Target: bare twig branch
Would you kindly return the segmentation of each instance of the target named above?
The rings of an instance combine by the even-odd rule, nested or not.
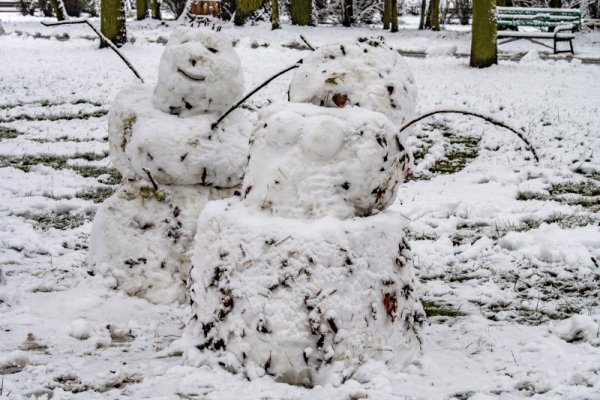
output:
[[[308,46],[311,51],[315,51],[316,50],[307,40],[303,35],[300,35],[301,40]]]
[[[142,168],[142,169],[147,175],[155,191],[158,191],[159,189],[158,185],[157,184],[149,170],[146,168]]]
[[[401,133],[408,128],[418,122],[431,116],[438,114],[459,114],[471,116],[479,118],[484,120],[492,124],[506,129],[512,132],[518,136],[526,145],[528,149],[533,155],[536,162],[539,162],[539,158],[535,149],[525,136],[523,132],[518,131],[515,129],[499,121],[487,116],[473,112],[462,110],[437,110],[422,115],[408,122],[401,127],[399,132]]]
[[[53,26],[62,25],[77,24],[81,24],[85,23],[99,36],[101,40],[108,44],[108,45],[122,60],[141,82],[144,83],[144,80],[133,66],[119,50],[115,44],[98,30],[88,19],[79,19],[75,20],[71,20],[54,22],[41,22],[41,24],[48,27]]]
[[[300,66],[303,60],[299,60],[297,63],[279,72],[268,79],[261,84],[250,92],[250,93],[245,96],[237,103],[228,109],[216,122],[212,124],[211,128],[213,129],[217,128],[218,124],[224,119],[233,111],[236,109],[257,92],[267,85],[272,81],[278,77]]]

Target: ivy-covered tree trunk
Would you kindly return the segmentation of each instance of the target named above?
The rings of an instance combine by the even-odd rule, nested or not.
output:
[[[343,0],[342,2],[343,22],[343,26],[348,27],[352,26],[353,18],[353,0]]]
[[[160,20],[162,19],[160,7],[161,7],[161,0],[150,0],[150,5],[152,17],[154,19]]]
[[[427,9],[427,4],[426,0],[422,0],[421,5],[421,9],[420,20],[418,29],[422,31],[425,27],[425,20]]]
[[[391,17],[391,0],[384,0],[383,19],[383,29],[387,30],[390,29]]]
[[[272,30],[279,29],[280,29],[280,21],[279,4],[279,0],[271,0],[271,18]]]
[[[264,5],[267,0],[238,0],[236,3],[236,7],[234,19],[234,24],[238,26],[242,26],[250,15],[258,9]]]
[[[147,11],[148,5],[147,0],[136,0],[136,14],[137,20],[142,20],[146,18],[147,16]]]
[[[304,26],[311,25],[312,21],[312,0],[291,0],[290,9],[290,15],[292,24]],[[345,0],[344,1],[344,7],[345,5]]]
[[[495,9],[496,7],[496,0],[477,0],[473,2],[473,16],[472,37],[470,61],[470,67],[485,68],[497,63],[497,33]]]
[[[431,0],[430,5],[430,28],[434,31],[439,31],[440,29],[440,0]]]
[[[122,0],[101,0],[101,33],[105,36],[118,47],[122,46],[126,41],[126,21],[124,4]],[[101,40],[100,47],[106,47],[109,45]]]
[[[391,0],[391,32],[393,33],[398,32],[398,7],[397,0]]]
[[[58,21],[63,21],[67,19],[68,19],[68,17],[64,4],[62,0],[50,0],[50,3]]]

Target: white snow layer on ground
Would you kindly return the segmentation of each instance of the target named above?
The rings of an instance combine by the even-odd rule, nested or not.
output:
[[[481,138],[477,155],[455,174],[432,172],[426,178],[401,184],[394,207],[408,219],[407,237],[411,245],[426,311],[430,316],[422,331],[424,356],[399,373],[368,362],[344,385],[305,388],[279,383],[267,376],[251,381],[220,368],[183,366],[180,356],[170,357],[164,351],[179,337],[192,314],[187,305],[155,305],[111,289],[115,281],[98,276],[86,263],[91,219],[103,190],[114,190],[114,170],[108,167],[106,109],[119,90],[132,81],[133,76],[110,50],[98,50],[86,26],[41,27],[38,19],[1,15],[7,35],[0,37],[0,370],[3,379],[2,398],[19,399],[36,395],[64,399],[126,398],[289,399],[338,399],[361,398],[389,399],[492,398],[595,399],[600,397],[598,281],[598,217],[597,204],[600,89],[598,66],[562,61],[504,62],[485,70],[468,69],[466,60],[450,58],[408,59],[420,93],[418,112],[450,106],[487,113],[516,127],[523,128],[540,153],[541,162],[536,165],[517,139],[497,128],[462,117],[444,117],[420,124],[408,143],[416,149],[432,137],[437,141],[423,160],[434,166],[446,153],[450,138]],[[331,43],[332,36],[347,39],[383,34],[389,47],[417,50],[439,45],[458,46],[458,52],[468,51],[468,32],[417,32],[409,29],[393,34],[370,28],[291,27],[272,32],[267,24],[227,30],[236,42],[248,88],[310,53],[284,47],[302,34],[316,47]],[[138,40],[122,49],[151,85],[157,80],[159,58],[171,28],[154,22],[129,22],[129,33]],[[285,99],[291,76],[273,82],[248,104],[249,109]],[[587,56],[600,56],[599,34],[581,32],[575,41],[576,50]],[[59,36],[68,31],[71,40],[34,39],[34,34]],[[531,50],[532,45],[524,42],[505,48]]]

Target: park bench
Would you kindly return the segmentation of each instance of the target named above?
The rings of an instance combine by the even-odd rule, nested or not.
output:
[[[18,2],[16,1],[6,1],[0,0],[0,12],[16,12],[17,10]]]
[[[572,41],[575,37],[574,32],[580,29],[581,25],[581,14],[579,10],[575,9],[541,8],[497,7],[497,25],[500,29],[504,28],[510,30],[499,30],[497,34],[498,39],[507,39],[497,44],[499,45],[518,40],[524,39],[549,48],[553,49],[554,54],[566,52],[574,53]],[[545,28],[549,31],[534,31],[526,32],[518,31],[518,27],[533,27],[541,29]],[[558,50],[557,42],[569,42],[570,50]],[[550,46],[536,39],[553,40],[553,46]]]

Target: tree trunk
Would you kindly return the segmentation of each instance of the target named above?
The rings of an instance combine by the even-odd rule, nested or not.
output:
[[[311,24],[312,10],[312,0],[291,0],[290,9],[290,15],[292,24],[297,25],[306,26]],[[345,6],[345,0],[344,1],[343,6]]]
[[[430,12],[430,28],[434,31],[439,31],[440,29],[440,0],[431,0],[430,5],[431,5]],[[474,1],[478,1],[480,0],[476,0]]]
[[[398,32],[398,7],[397,0],[391,0],[391,32],[393,33]]]
[[[279,29],[280,29],[280,21],[279,4],[279,0],[271,0],[271,16],[272,30]]]
[[[473,2],[473,16],[472,37],[470,61],[470,67],[485,68],[497,63],[497,32],[495,10],[496,4],[496,0],[477,0]]]
[[[247,18],[264,4],[266,0],[238,0],[236,3],[236,9],[234,19],[234,24],[238,26],[243,26]]]
[[[161,0],[150,0],[150,4],[152,17],[154,19],[160,20],[162,19],[160,7],[161,7]]]
[[[550,7],[553,8],[562,8],[562,0],[550,0]]]
[[[425,20],[427,7],[427,3],[426,0],[422,0],[421,6],[421,10],[419,26],[418,30],[423,30],[425,27]]]
[[[64,4],[62,0],[50,0],[50,3],[58,21],[63,21],[67,19],[68,17]]]
[[[101,33],[105,36],[118,47],[122,46],[126,41],[126,28],[125,21],[126,23],[124,5],[122,0],[101,0]],[[100,46],[101,48],[109,46],[108,44],[101,40]]]
[[[147,6],[148,8],[147,0],[136,0],[136,14],[137,20],[142,20],[146,18],[147,16]]]
[[[343,26],[348,27],[352,26],[353,20],[353,0],[343,0],[342,2],[343,22]]]
[[[383,19],[383,29],[386,30],[390,29],[391,15],[391,0],[384,0]]]
[[[59,0],[59,4],[62,3],[67,16],[76,17],[80,17],[81,13],[81,3],[83,3],[79,0]]]

